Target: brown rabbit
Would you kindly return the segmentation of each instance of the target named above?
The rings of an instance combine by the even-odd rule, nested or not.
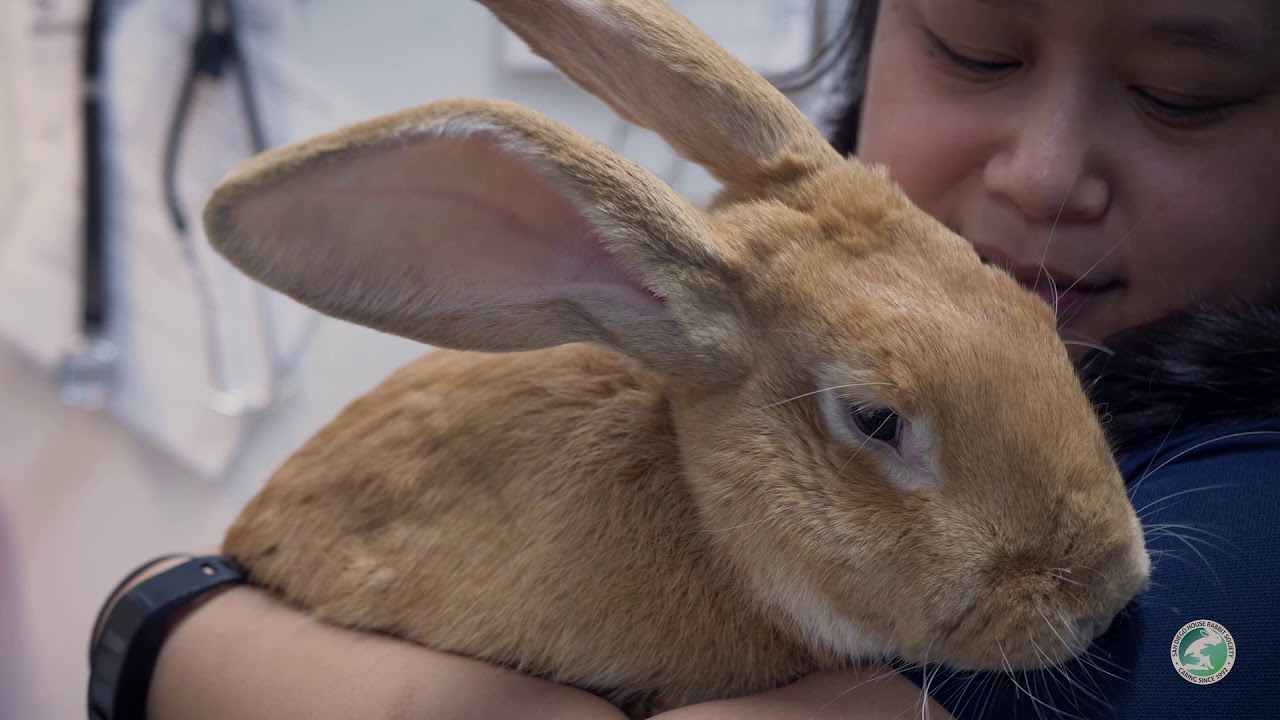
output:
[[[442,100],[255,157],[229,176],[210,200],[204,222],[219,251],[251,276],[325,313],[441,347],[402,369],[349,407],[286,462],[230,529],[223,546],[261,583],[326,621],[379,631],[595,691],[630,708],[673,706],[772,688],[813,670],[891,656],[975,669],[1029,668],[1075,656],[1146,586],[1150,569],[1140,527],[1104,437],[1056,332],[1052,310],[908,200],[880,171],[840,157],[787,99],[657,0],[488,0],[485,4],[535,49],[631,121],[653,129],[726,185],[710,209],[702,212],[634,163],[528,109],[488,100]]]

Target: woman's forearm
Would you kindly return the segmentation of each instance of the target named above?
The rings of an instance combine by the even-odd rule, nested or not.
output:
[[[173,631],[163,649],[152,684],[150,699],[151,720],[277,719],[282,717],[331,718],[537,718],[546,717],[619,718],[620,712],[592,695],[461,657],[432,652],[406,642],[379,635],[346,630],[317,621],[281,603],[259,589],[241,587],[217,595],[184,619]]]
[[[255,587],[235,586],[211,594],[182,617],[171,630],[158,658],[149,693],[149,720],[251,720],[286,717],[439,720],[501,718],[567,718],[618,720],[625,716],[609,703],[588,693],[459,656],[437,652],[387,636],[344,629],[316,620]],[[917,715],[923,695],[909,680],[880,668],[815,674],[783,688],[747,697],[686,707],[659,716],[665,720],[855,718],[869,720]],[[132,583],[136,584],[182,560],[171,560],[155,566]],[[929,717],[941,720],[950,717],[931,700]]]
[[[390,641],[328,627],[279,604],[259,589],[240,587],[218,594],[183,619],[170,633],[158,659],[149,697],[150,720],[306,717],[315,718],[366,717],[375,718],[394,717],[394,709],[412,701],[412,686],[407,683],[415,664],[414,648],[401,649]]]
[[[584,692],[466,658],[432,651],[391,637],[340,628],[311,618],[258,588],[239,586],[215,592],[188,612],[172,627],[158,658],[149,692],[148,720],[248,720],[302,717],[317,720],[344,718],[443,720],[455,718],[573,718],[618,720],[624,716],[606,701]],[[158,565],[134,582],[139,582],[179,560]]]

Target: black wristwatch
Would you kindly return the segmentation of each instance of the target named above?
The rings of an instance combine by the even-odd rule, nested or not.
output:
[[[244,569],[230,558],[218,555],[193,558],[147,579],[120,597],[103,621],[101,614],[94,628],[101,628],[90,649],[90,672],[88,692],[88,716],[90,720],[145,720],[147,696],[155,664],[172,619],[182,610],[209,590],[230,583],[245,583],[249,580]],[[142,571],[165,558],[160,558],[145,565],[122,582],[121,587]]]

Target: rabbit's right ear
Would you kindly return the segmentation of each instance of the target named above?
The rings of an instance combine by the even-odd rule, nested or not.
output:
[[[724,375],[739,358],[730,261],[717,246],[703,214],[643,168],[538,113],[502,101],[439,101],[291,146],[274,149],[247,161],[216,188],[203,217],[213,246],[245,273],[321,312],[441,347],[487,351],[520,351],[585,340],[617,348],[666,374]]]

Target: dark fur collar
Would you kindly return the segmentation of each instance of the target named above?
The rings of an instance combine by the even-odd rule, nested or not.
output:
[[[1280,416],[1280,305],[1231,310],[1210,310],[1181,314],[1118,334],[1106,343],[1114,355],[1096,351],[1080,363],[1080,374],[1118,454],[1165,437],[1171,430],[1177,433],[1218,423]]]

